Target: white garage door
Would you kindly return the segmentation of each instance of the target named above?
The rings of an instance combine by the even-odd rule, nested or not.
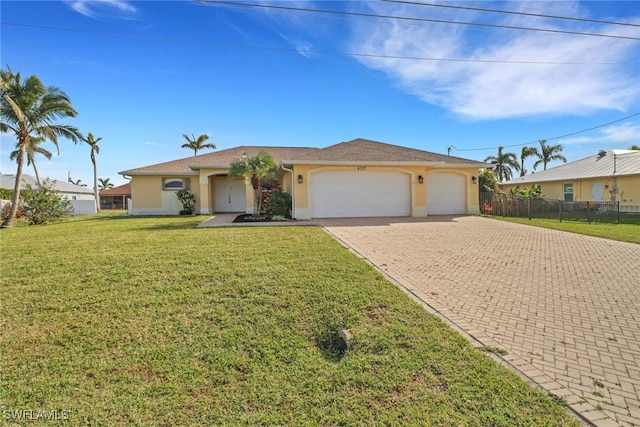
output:
[[[445,173],[435,173],[426,175],[427,191],[427,215],[460,214],[466,214],[465,189],[465,177],[459,174]]]
[[[317,218],[348,217],[405,216],[411,215],[410,175],[396,172],[363,171],[351,172],[344,171],[338,172],[326,172],[313,173],[310,178],[310,197],[312,217]]]

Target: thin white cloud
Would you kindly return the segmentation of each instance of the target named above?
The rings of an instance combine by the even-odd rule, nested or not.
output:
[[[146,142],[143,142],[144,145],[158,146],[162,146],[164,145],[156,142],[144,141]]]
[[[136,7],[126,0],[67,0],[64,2],[75,11],[90,18],[97,18],[106,13],[111,16],[115,14],[122,18],[130,18],[135,16],[138,11]]]
[[[628,122],[620,125],[607,127],[599,130],[597,134],[592,136],[591,135],[574,137],[563,139],[559,141],[562,145],[574,145],[579,144],[583,145],[590,144],[600,144],[607,147],[613,146],[626,148],[627,146],[638,145],[638,141],[640,141],[640,125],[638,124]]]
[[[355,28],[349,51],[378,55],[412,57],[486,60],[495,62],[468,62],[434,61],[382,58],[358,58],[365,66],[385,72],[395,80],[400,87],[424,100],[471,119],[495,119],[521,116],[559,114],[580,115],[599,110],[625,110],[638,100],[640,93],[640,77],[637,72],[638,47],[635,41],[511,30],[494,30],[488,31],[454,25],[418,23],[409,25],[406,21],[394,21],[372,23],[361,21]],[[572,2],[546,2],[535,4],[542,8],[535,13],[553,13],[579,16],[579,4]],[[494,22],[500,24],[552,28],[551,22],[531,22],[531,18],[517,17]],[[473,16],[457,17],[458,12],[452,11],[439,15],[430,8],[429,18],[474,21]],[[425,9],[401,7],[394,10],[385,9],[383,13],[401,16],[415,16]],[[561,30],[596,32],[594,28],[572,24],[573,27],[554,27]],[[546,62],[552,64],[525,64],[503,63],[498,61]],[[618,35],[632,35],[628,29],[617,30],[608,28],[607,32],[617,31]],[[578,63],[583,65],[565,65],[552,63]],[[554,7],[562,7],[560,12],[549,9]]]

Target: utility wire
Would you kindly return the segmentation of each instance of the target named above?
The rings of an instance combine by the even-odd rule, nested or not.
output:
[[[596,129],[604,127],[638,116],[640,116],[640,112],[628,116],[603,124],[599,125],[586,129],[558,136],[550,137],[541,139],[548,141],[564,138],[582,133],[588,132]],[[541,140],[524,143],[508,145],[501,145],[501,147],[506,148],[517,147],[529,145],[538,143]],[[477,148],[465,149],[456,149],[458,151],[473,151],[494,150],[500,147],[498,146],[494,147]],[[453,146],[448,146],[451,147],[455,149]]]
[[[547,18],[585,22],[611,25],[615,25],[636,27],[640,27],[638,24],[608,21],[580,18],[562,16],[530,13],[480,8],[459,6],[440,4],[416,2],[403,0],[380,0],[385,2],[424,6],[455,9],[463,10],[480,11],[485,12],[507,14]]]
[[[165,42],[195,44],[199,45],[218,46],[241,49],[248,49],[309,54],[374,58],[409,60],[472,63],[524,64],[535,65],[620,65],[629,63],[617,62],[572,62],[538,61],[493,60],[462,58],[440,58],[412,56],[392,55],[372,54],[352,52],[332,51],[326,51],[306,49],[284,48],[260,46],[243,45],[231,43],[213,42],[198,40],[182,39],[142,35],[138,35],[118,33],[111,33],[88,30],[27,24],[8,22],[0,22],[0,25],[12,26],[45,30],[73,32],[85,34],[90,34],[102,36],[127,38]]]
[[[467,22],[410,17],[406,17],[391,15],[383,15],[353,12],[305,8],[299,7],[244,3],[219,0],[195,0],[202,3],[237,6],[244,7],[306,12],[365,17],[376,18],[405,20],[418,22],[442,23],[446,24],[476,26],[488,28],[495,28],[542,32],[599,37],[640,41],[639,37],[592,33],[527,27]]]

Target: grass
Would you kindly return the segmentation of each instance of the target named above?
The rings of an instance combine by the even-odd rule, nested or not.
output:
[[[15,410],[61,411],[69,425],[359,425],[398,424],[448,426],[578,425],[563,406],[542,392],[531,387],[423,309],[364,262],[316,227],[268,227],[195,229],[202,217],[132,218],[105,215],[75,218],[55,225],[6,229],[0,232],[2,306],[0,350],[2,373],[1,408],[5,422]],[[348,328],[353,336],[350,348],[343,355],[336,347],[336,329]]]
[[[563,222],[538,219],[516,218],[510,217],[490,216],[490,218],[511,222],[541,227],[592,236],[606,238],[619,241],[640,244],[640,225],[634,224],[613,224],[591,223],[576,221],[563,221]]]

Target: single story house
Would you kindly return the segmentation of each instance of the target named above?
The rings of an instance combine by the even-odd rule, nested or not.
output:
[[[558,199],[568,202],[577,201],[619,201],[622,210],[640,210],[640,150],[616,150],[606,151],[602,150],[595,155],[546,170],[521,177],[503,183],[503,191],[507,192],[518,185],[522,188],[538,184],[545,198]]]
[[[122,185],[118,186],[105,190],[100,191],[100,199],[101,209],[127,209],[127,199],[131,199],[131,183],[127,183]]]
[[[93,190],[86,187],[73,184],[65,181],[55,180],[50,180],[53,188],[61,195],[67,198],[71,203],[74,209],[73,215],[96,214],[95,197]],[[0,188],[14,190],[16,174],[0,174]],[[36,189],[37,183],[35,176],[23,174],[21,179],[22,183],[22,189],[26,189],[27,184]],[[45,178],[40,181],[44,181]]]
[[[342,217],[408,216],[419,217],[443,214],[477,214],[479,210],[477,176],[479,168],[485,168],[490,166],[476,161],[363,139],[357,139],[322,148],[243,146],[120,172],[123,176],[131,178],[132,205],[129,213],[135,215],[176,215],[182,208],[175,194],[178,189],[189,189],[196,197],[196,213],[203,214],[230,212],[252,213],[254,191],[242,178],[230,180],[227,175],[230,163],[244,155],[253,156],[262,151],[269,153],[279,166],[281,187],[293,198],[292,217],[301,220],[315,218]]]

